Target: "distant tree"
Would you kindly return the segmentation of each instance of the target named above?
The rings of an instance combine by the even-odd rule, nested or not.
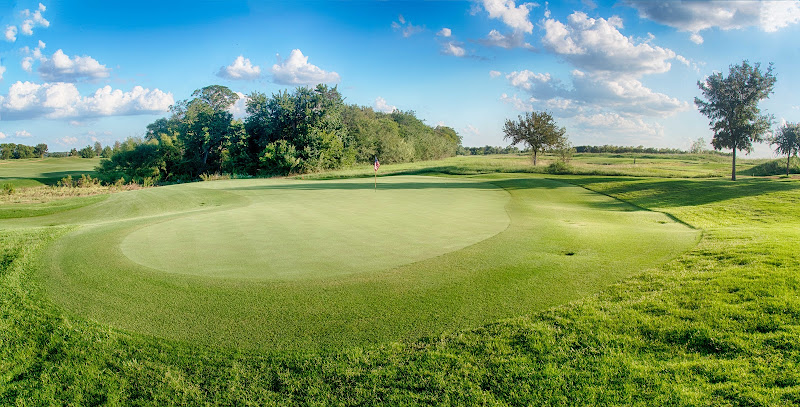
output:
[[[99,155],[103,158],[109,158],[113,155],[113,151],[111,147],[109,146],[105,146],[102,150],[101,154]]]
[[[82,158],[94,158],[95,156],[95,149],[91,146],[87,145],[87,146],[80,150],[79,153]]]
[[[39,143],[41,144],[37,144],[34,148],[34,155],[37,157],[42,158],[48,151],[48,146],[43,143]]]
[[[101,144],[99,141],[95,141],[93,148],[95,155],[96,156],[100,156],[102,153],[103,149]]]
[[[768,98],[773,91],[776,78],[772,72],[773,68],[771,63],[765,73],[761,72],[759,62],[752,66],[746,60],[740,65],[731,65],[727,77],[718,72],[706,78],[705,82],[697,81],[705,99],[694,98],[699,111],[710,119],[709,126],[715,132],[711,143],[716,150],[727,148],[733,151],[731,179],[736,181],[736,150],[749,152],[753,149],[753,142],[761,142],[771,126],[772,115],[762,114],[758,106],[759,101]]]
[[[73,157],[78,155],[78,150],[76,148],[72,148],[69,152],[69,156]]]
[[[770,141],[771,144],[776,146],[775,151],[780,154],[784,154],[787,156],[786,173],[787,177],[789,176],[790,166],[790,160],[792,156],[796,156],[800,151],[800,123],[786,123],[777,131],[775,135]]]
[[[698,154],[703,152],[706,148],[706,142],[704,138],[700,137],[692,143],[689,152],[693,154]]]
[[[546,149],[557,146],[566,138],[566,129],[563,127],[558,127],[551,114],[547,112],[528,112],[523,115],[519,115],[517,121],[506,120],[503,131],[505,135],[503,140],[510,139],[512,146],[521,143],[530,147],[533,153],[533,164],[537,165],[537,154]]]

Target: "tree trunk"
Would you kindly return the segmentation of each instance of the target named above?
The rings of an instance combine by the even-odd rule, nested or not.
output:
[[[791,155],[787,155],[786,175],[788,179],[789,176],[790,166],[790,161]]]
[[[732,166],[731,179],[732,181],[736,181],[736,149],[734,145],[732,160]]]
[[[535,148],[533,151],[533,161],[535,167],[537,164],[537,151]]]

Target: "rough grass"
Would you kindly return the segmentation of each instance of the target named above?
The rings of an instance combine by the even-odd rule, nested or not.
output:
[[[199,347],[111,329],[61,311],[44,301],[30,275],[35,253],[68,231],[58,228],[0,229],[0,386],[0,404],[261,405],[409,405],[432,404],[493,405],[576,405],[785,406],[800,404],[800,288],[798,248],[800,182],[769,180],[740,181],[637,179],[573,176],[564,179],[642,206],[661,210],[705,231],[699,246],[661,267],[643,272],[596,295],[553,309],[431,338],[331,352],[274,355]]]

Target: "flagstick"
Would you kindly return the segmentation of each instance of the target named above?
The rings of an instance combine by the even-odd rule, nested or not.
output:
[[[377,170],[375,170],[375,192],[377,192]]]

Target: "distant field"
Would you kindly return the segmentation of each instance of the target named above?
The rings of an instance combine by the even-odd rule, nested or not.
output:
[[[85,159],[78,157],[26,159],[14,160],[0,160],[0,184],[11,183],[17,188],[47,185],[55,185],[61,179],[70,175],[78,178],[82,174],[95,175],[94,168],[99,164],[100,158]]]

